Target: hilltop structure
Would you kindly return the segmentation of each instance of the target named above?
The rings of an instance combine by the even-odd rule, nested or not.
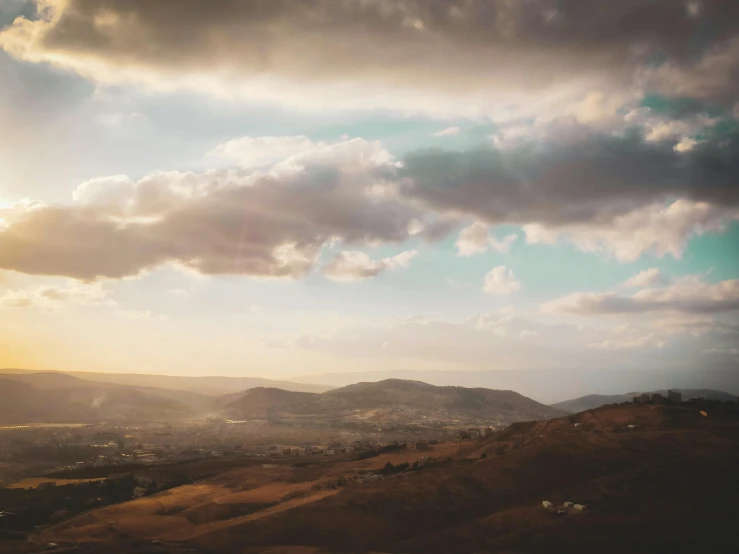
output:
[[[682,393],[677,391],[667,390],[667,397],[659,393],[644,393],[633,397],[633,403],[642,404],[650,404],[663,405],[665,404],[678,405],[682,403]]]

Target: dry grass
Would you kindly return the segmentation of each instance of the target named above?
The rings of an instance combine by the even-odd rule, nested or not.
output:
[[[223,466],[223,472],[198,484],[180,487],[154,496],[96,510],[49,529],[39,539],[48,542],[88,542],[111,540],[116,544],[136,539],[154,539],[192,546],[204,552],[251,554],[317,554],[325,552],[530,552],[550,551],[587,552],[657,552],[656,540],[668,538],[672,552],[695,552],[689,540],[690,532],[697,534],[705,551],[718,552],[735,530],[730,521],[739,505],[739,420],[700,417],[689,410],[642,406],[605,408],[562,419],[517,425],[495,438],[465,443],[461,457],[456,442],[435,446],[431,451],[389,453],[358,461],[338,458],[296,459],[274,468]],[[369,483],[332,488],[313,487],[391,464],[411,463],[423,455],[455,461]],[[559,516],[541,508],[541,500],[581,502],[594,508],[590,513]],[[306,495],[282,501],[284,494],[303,490]]]
[[[27,478],[7,486],[7,488],[16,489],[32,489],[37,488],[40,484],[52,482],[57,486],[69,485],[83,483],[102,481],[106,478],[80,479],[67,479],[45,478]]]

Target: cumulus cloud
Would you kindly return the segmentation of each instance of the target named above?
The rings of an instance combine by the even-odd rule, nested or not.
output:
[[[511,234],[507,235],[500,239],[490,235],[490,226],[480,222],[475,222],[462,230],[459,235],[456,244],[460,256],[470,256],[484,252],[489,249],[499,253],[507,253],[513,243],[517,239],[517,235]]]
[[[269,0],[242,2],[211,0],[206,7],[198,0],[121,1],[117,0],[37,0],[40,19],[19,18],[0,34],[0,46],[20,59],[57,64],[103,82],[134,80],[156,87],[191,87],[210,92],[291,103],[303,107],[346,106],[453,112],[471,114],[485,112],[530,92],[529,104],[535,99],[554,105],[594,88],[606,90],[647,86],[670,93],[686,91],[721,101],[735,91],[733,46],[739,20],[734,0],[714,0],[692,15],[681,2],[633,0],[597,5],[586,0],[563,3],[552,0],[467,2],[456,0],[340,0],[336,2]],[[714,27],[708,48],[687,54],[684,37],[696,36],[710,21],[722,22]],[[666,60],[659,68],[649,63],[657,52]],[[711,72],[712,66],[727,70]],[[392,87],[398,94],[386,94]]]
[[[728,223],[739,220],[739,209],[681,199],[667,205],[655,203],[618,216],[607,222],[592,221],[587,223],[553,226],[538,223],[523,225],[527,243],[553,244],[562,239],[569,241],[585,252],[602,253],[613,256],[621,262],[633,262],[647,252],[659,257],[669,254],[677,259],[681,258],[685,247],[690,238],[709,232],[718,232],[724,230]]]
[[[83,205],[89,204],[106,205],[112,208],[118,207],[125,209],[132,198],[132,192],[135,186],[134,181],[129,177],[125,175],[113,175],[111,176],[94,178],[80,184],[72,193],[72,199],[77,203]]]
[[[493,236],[490,237],[488,242],[490,249],[496,252],[501,253],[507,253],[510,249],[511,246],[518,238],[516,234],[509,234],[500,239]]]
[[[724,312],[729,313],[739,311],[739,280],[727,280],[712,284],[705,283],[697,275],[675,281],[667,287],[642,289],[631,296],[623,296],[613,292],[599,293],[576,293],[547,303],[542,306],[543,312],[583,315],[609,315],[668,312],[691,314],[715,314]]]
[[[323,274],[334,281],[355,281],[373,278],[386,271],[399,268],[407,268],[413,258],[417,256],[418,252],[414,250],[401,253],[397,255],[378,260],[373,260],[365,253],[357,251],[347,251],[336,254],[323,268]]]
[[[516,292],[521,289],[522,285],[520,281],[516,279],[513,271],[505,266],[499,266],[494,268],[485,275],[483,287],[483,291],[490,294],[501,295],[509,295]]]
[[[0,268],[35,274],[62,275],[86,280],[129,276],[171,262],[204,274],[237,274],[276,278],[298,278],[312,271],[323,246],[340,242],[344,247],[403,243],[411,238],[439,240],[458,228],[461,221],[476,220],[461,232],[457,245],[462,256],[490,249],[505,253],[516,239],[514,234],[499,239],[490,234],[489,226],[502,223],[523,225],[527,242],[550,244],[567,239],[584,251],[604,253],[626,263],[646,254],[680,257],[691,236],[722,231],[730,222],[739,220],[739,191],[734,180],[739,170],[739,134],[717,135],[686,152],[677,154],[670,144],[663,145],[631,136],[608,136],[588,133],[570,140],[507,148],[491,147],[462,152],[438,150],[415,152],[398,161],[379,143],[356,139],[328,144],[289,137],[283,144],[272,137],[236,139],[215,150],[232,155],[235,165],[198,172],[160,171],[135,180],[119,175],[88,180],[74,191],[72,204],[20,203],[0,206]],[[273,156],[266,145],[277,148]]]
[[[628,279],[622,286],[638,288],[661,286],[669,283],[671,281],[657,268],[650,268],[639,273]]]
[[[460,256],[470,256],[481,253],[487,250],[489,237],[489,226],[482,223],[476,222],[467,227],[460,232],[456,245]]]
[[[204,173],[158,172],[136,182],[119,177],[85,183],[75,192],[76,204],[52,205],[23,210],[8,216],[11,223],[0,235],[0,267],[33,274],[63,275],[88,280],[100,277],[121,278],[170,262],[207,274],[229,273],[268,277],[301,277],[313,268],[322,246],[339,240],[345,244],[400,243],[412,236],[435,237],[448,226],[409,203],[395,200],[388,179],[392,166],[387,153],[377,144],[355,139],[294,157],[263,170],[241,168],[212,170]]]
[[[209,156],[233,162],[245,167],[255,167],[283,161],[301,154],[314,153],[319,149],[329,148],[328,144],[321,142],[315,142],[304,136],[270,136],[252,137],[248,136],[230,140],[218,146],[210,152]]]

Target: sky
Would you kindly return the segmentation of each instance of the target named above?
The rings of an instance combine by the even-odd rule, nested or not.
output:
[[[739,4],[734,0],[626,0],[606,3],[576,0],[0,0],[0,367],[189,375],[241,375],[300,380],[301,376],[356,371],[587,370],[739,371]]]

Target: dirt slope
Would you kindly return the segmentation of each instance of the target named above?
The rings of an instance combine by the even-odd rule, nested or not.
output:
[[[536,553],[541,552],[689,552],[736,553],[735,518],[739,508],[739,412],[715,409],[704,418],[695,407],[625,406],[607,407],[555,420],[515,424],[490,439],[467,443],[461,457],[456,458],[456,444],[447,445],[429,453],[443,461],[416,472],[396,474],[375,482],[327,487],[315,486],[372,469],[417,459],[420,453],[404,452],[360,461],[330,460],[302,465],[299,461],[272,467],[232,467],[203,482],[125,504],[96,510],[47,530],[41,540],[93,542],[156,539],[175,546],[186,544],[201,552],[228,553],[260,552],[279,547],[314,549],[302,551],[447,553],[500,552]],[[569,501],[586,504],[590,511],[560,515],[542,508],[543,499],[558,504]]]

